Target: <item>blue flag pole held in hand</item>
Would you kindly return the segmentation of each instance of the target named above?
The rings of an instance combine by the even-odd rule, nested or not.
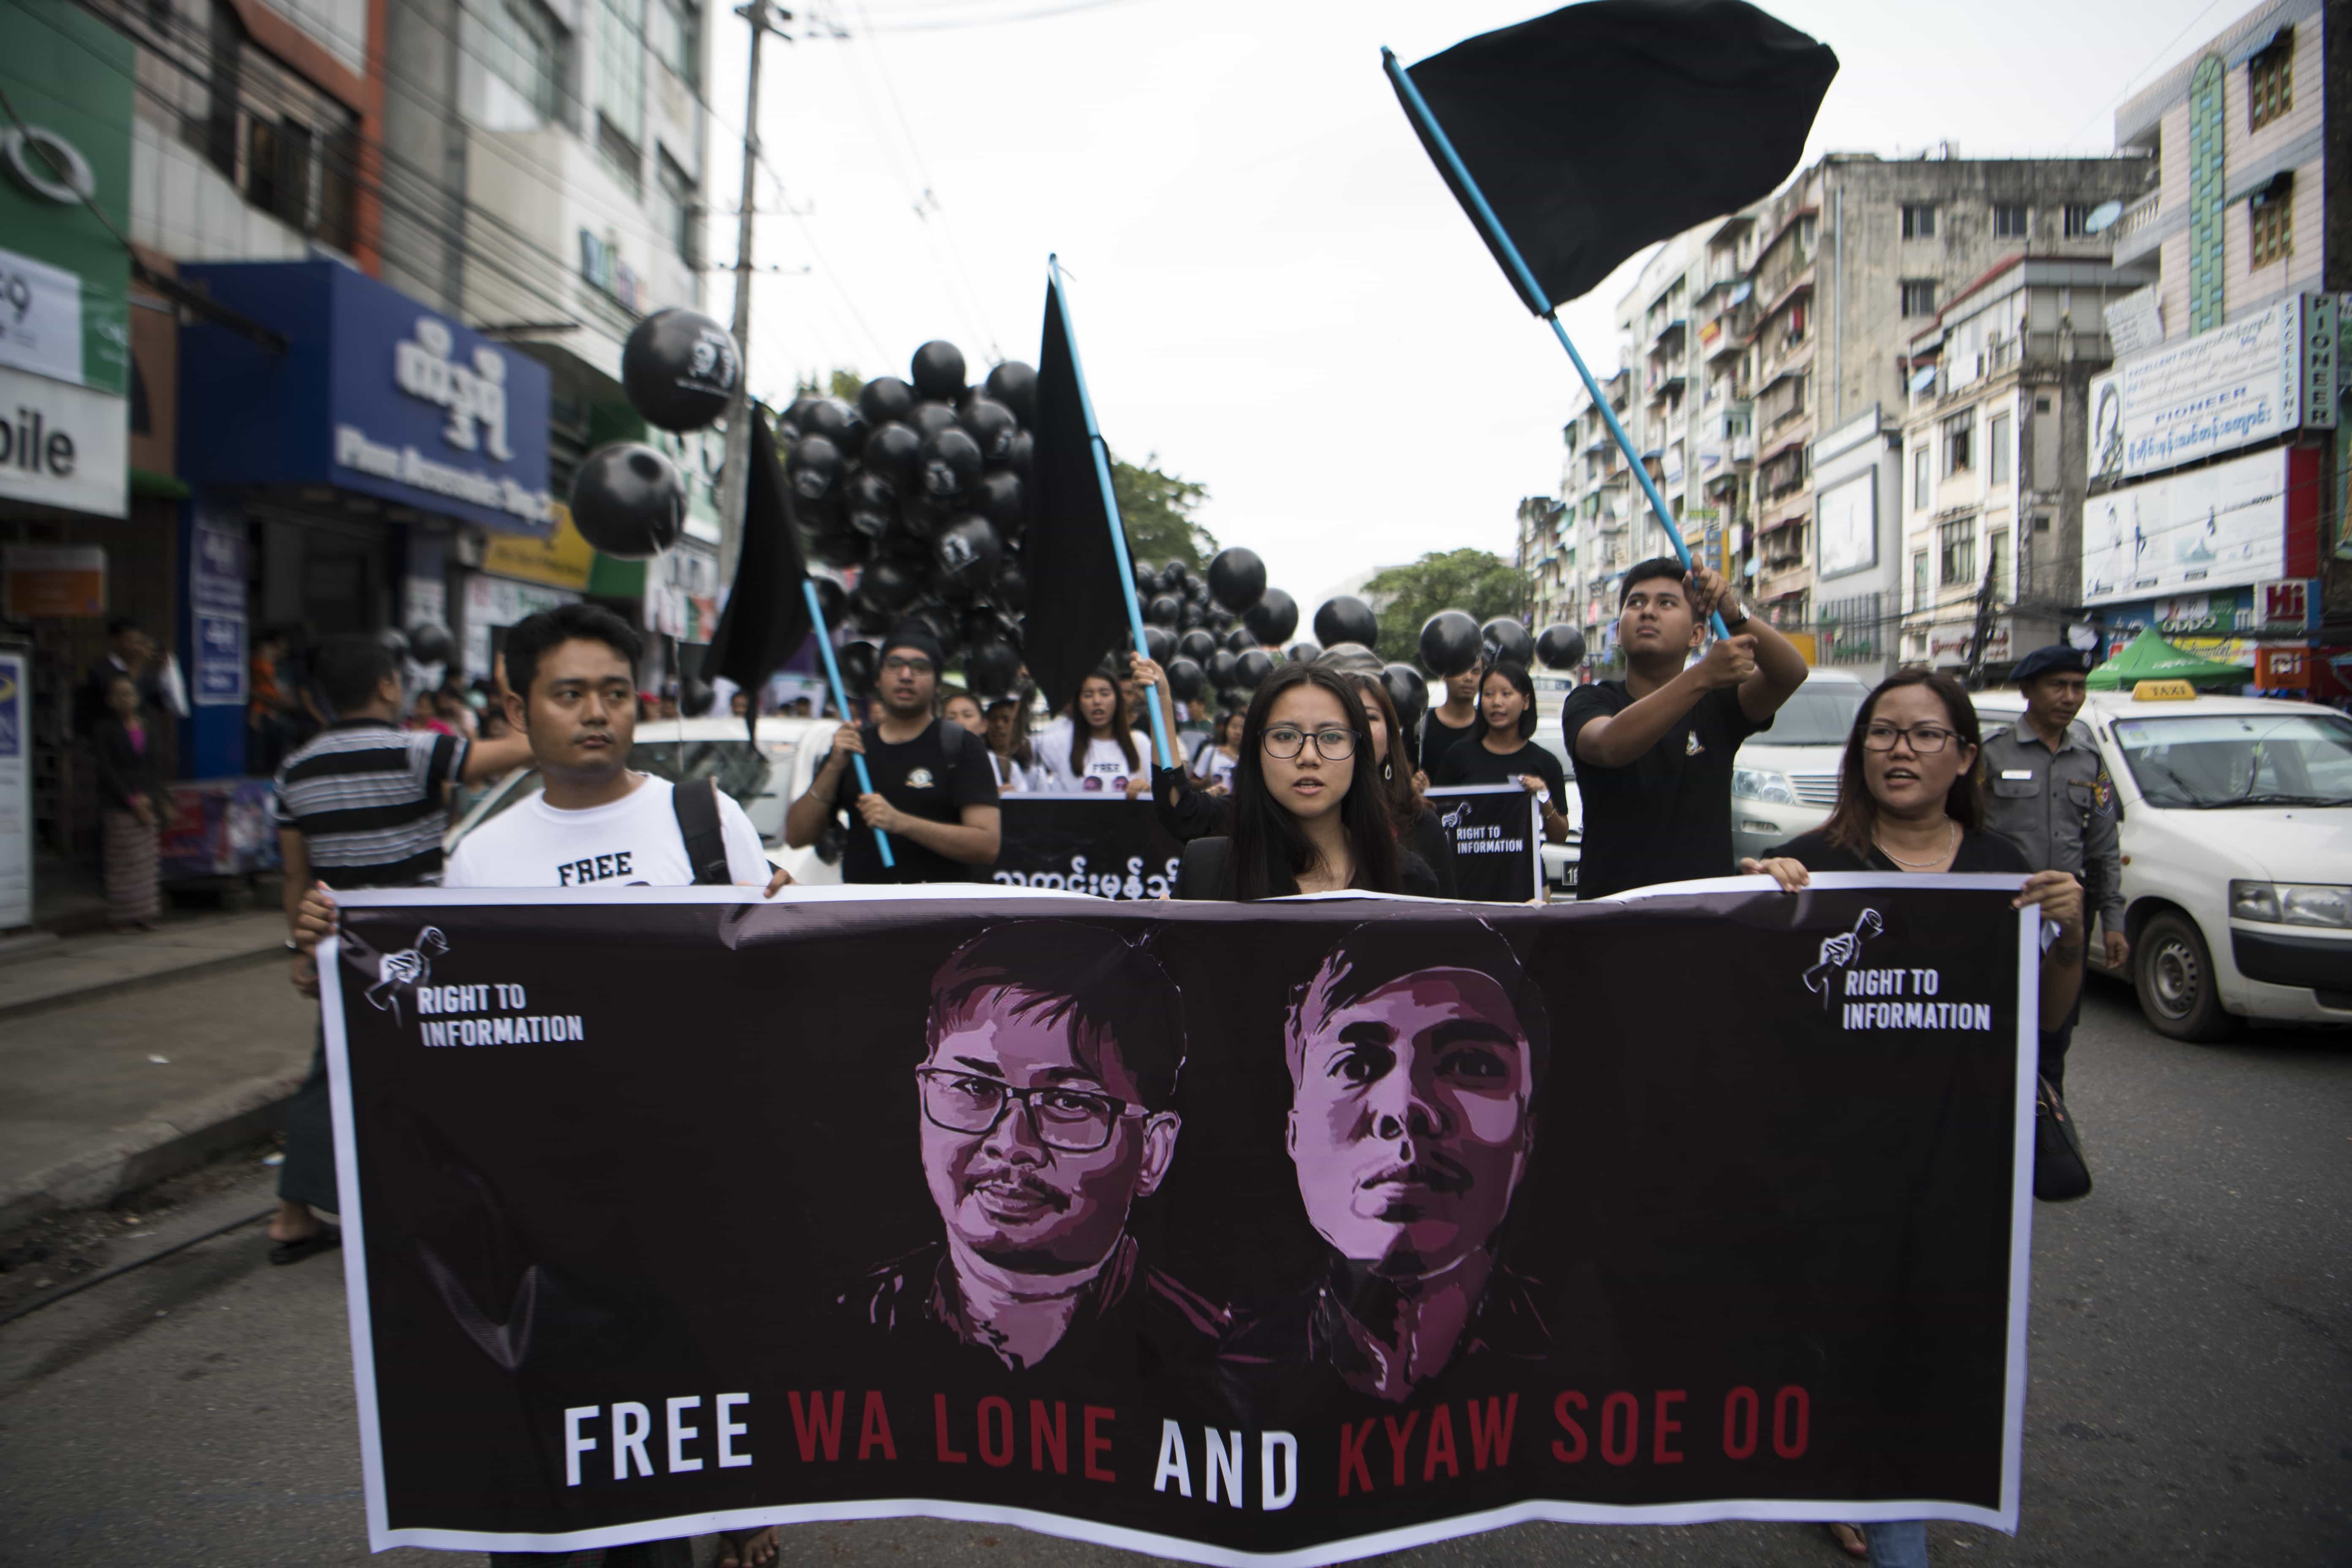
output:
[[[1408,73],[1391,49],[1382,47],[1383,65],[1410,116],[1464,200],[1464,205],[1523,295],[1531,300],[1545,300],[1545,293]],[[1680,528],[1592,373],[1586,364],[1551,307],[1541,310],[1542,318],[1550,325],[1648,500],[1658,521],[1686,572],[1693,563]],[[1709,621],[1716,637],[1730,635],[1719,614],[1710,611]]]
[[[803,580],[803,588],[814,628],[814,632],[837,710],[845,723],[855,723],[822,610],[814,580]],[[861,795],[874,793],[868,767],[863,753],[852,753],[852,761]],[[887,836],[880,828],[874,828],[874,834],[883,867],[895,869],[895,860]]]
[[[1124,601],[1135,649],[1140,654],[1147,643],[1131,561],[1116,498],[1107,446],[1100,432],[1084,379],[1056,256],[1049,255],[1049,279],[1062,315],[1062,326],[1070,344],[1070,356],[1079,401],[1107,512]],[[1175,766],[1175,755],[1168,727],[1168,717],[1162,713],[1157,683],[1145,687],[1151,724],[1151,734],[1160,765],[1164,769]]]

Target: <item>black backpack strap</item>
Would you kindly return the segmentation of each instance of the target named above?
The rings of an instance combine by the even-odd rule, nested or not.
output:
[[[708,777],[682,781],[674,787],[673,806],[696,885],[730,885],[731,879],[719,811],[715,782]]]

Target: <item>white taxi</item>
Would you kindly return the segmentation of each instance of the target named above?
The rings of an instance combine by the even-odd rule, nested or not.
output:
[[[2173,1038],[2207,1042],[2226,1037],[2235,1017],[2289,1023],[2352,1025],[2352,721],[2326,707],[2298,702],[2196,694],[2185,682],[2147,680],[2129,692],[2093,692],[2078,719],[2092,727],[2116,789],[2132,984],[2150,1026]],[[2024,700],[2014,689],[1976,693],[1975,704],[1987,728],[2021,717]]]

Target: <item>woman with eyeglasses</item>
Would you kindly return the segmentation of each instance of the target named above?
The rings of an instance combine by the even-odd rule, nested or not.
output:
[[[1437,879],[1421,857],[1398,844],[1389,805],[1369,756],[1370,723],[1355,687],[1344,676],[1319,665],[1286,663],[1260,684],[1244,718],[1233,779],[1230,833],[1194,839],[1186,845],[1174,892],[1177,899],[1251,900],[1302,893],[1351,889],[1436,896]]]
[[[1430,769],[1430,783],[1435,786],[1517,784],[1539,801],[1546,840],[1564,844],[1568,835],[1565,770],[1558,757],[1532,741],[1538,721],[1531,675],[1523,665],[1501,660],[1486,668],[1480,677],[1478,708],[1468,737],[1447,749]]]
[[[1906,669],[1880,683],[1860,705],[1842,763],[1837,806],[1822,827],[1740,864],[1743,873],[1769,875],[1789,893],[1808,887],[1811,871],[2002,874],[2024,878],[2013,907],[2037,906],[2058,934],[2042,952],[2039,1020],[2045,1031],[2064,1021],[2081,988],[2085,929],[2084,889],[2063,870],[2035,871],[2015,842],[1985,828],[1979,762],[1981,736],[1978,715],[1965,690],[1948,676]],[[1924,1565],[1928,1562],[1924,1522],[1896,1521],[1859,1525],[1834,1522],[1826,1527],[1849,1555],[1885,1564]]]

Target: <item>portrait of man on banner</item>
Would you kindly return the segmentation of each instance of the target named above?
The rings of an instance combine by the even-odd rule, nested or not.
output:
[[[1292,1097],[1286,1137],[1306,1218],[1328,1248],[1325,1276],[1305,1292],[1238,1318],[1223,1350],[1229,1378],[1248,1406],[1277,1409],[1334,1378],[1357,1394],[1401,1404],[1461,1363],[1485,1357],[1542,1360],[1551,1344],[1534,1282],[1496,1255],[1500,1235],[1537,1142],[1536,1099],[1551,1049],[1547,1008],[1505,939],[1484,921],[1440,931],[1404,922],[1363,923],[1341,937],[1292,996],[1283,1032]]]
[[[851,1316],[922,1352],[964,1351],[1019,1373],[1083,1362],[1099,1345],[1131,1360],[1139,1341],[1164,1363],[1205,1362],[1225,1325],[1225,1312],[1145,1261],[1128,1226],[1133,1205],[1160,1190],[1174,1160],[1182,1122],[1173,1105],[1185,1053],[1182,998],[1163,966],[1147,949],[1113,932],[1067,921],[1002,922],[955,950],[932,977],[922,1060],[912,1073],[925,1182],[942,1226],[942,1237],[877,1267],[840,1299]]]

